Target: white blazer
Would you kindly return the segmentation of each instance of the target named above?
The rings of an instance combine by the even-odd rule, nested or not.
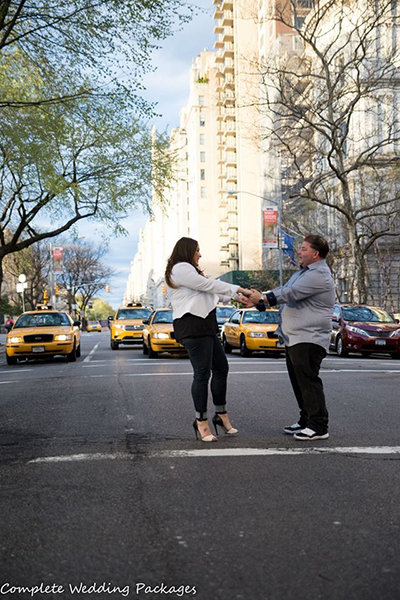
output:
[[[171,272],[171,281],[178,287],[174,288],[167,286],[168,290],[168,297],[173,309],[173,319],[177,319],[188,313],[204,318],[214,309],[219,301],[228,302],[237,296],[237,291],[240,286],[213,279],[206,278],[198,273],[193,265],[186,262],[182,262],[174,265]]]

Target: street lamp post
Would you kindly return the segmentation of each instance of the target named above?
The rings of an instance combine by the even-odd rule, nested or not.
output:
[[[282,254],[281,233],[282,211],[282,207],[281,200],[279,201],[273,200],[257,194],[251,192],[239,190],[227,191],[228,196],[233,196],[241,194],[247,194],[261,199],[267,203],[273,203],[277,208],[277,220],[278,232],[277,243],[279,267],[279,276],[280,286],[283,287],[283,263]]]
[[[16,286],[17,292],[21,294],[23,312],[25,312],[25,308],[24,291],[27,287],[28,285],[26,282],[26,275],[24,274],[20,274],[18,278],[19,283],[16,284]]]

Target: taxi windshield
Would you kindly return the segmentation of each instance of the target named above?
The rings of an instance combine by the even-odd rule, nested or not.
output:
[[[60,326],[70,326],[71,323],[66,313],[62,313],[55,312],[51,313],[37,313],[21,315],[16,322],[14,329],[18,328],[37,327]]]
[[[280,324],[280,313],[277,311],[266,311],[264,312],[252,311],[245,313],[243,319],[243,323],[258,323],[265,324],[263,323],[276,324]]]
[[[225,319],[227,320],[233,313],[236,309],[233,307],[221,307],[217,306],[216,309],[216,315],[217,319]]]
[[[357,306],[359,307],[343,307],[343,317],[346,321],[363,322],[395,322],[394,320],[385,310],[376,308]]]
[[[151,309],[143,309],[125,308],[117,311],[116,320],[122,320],[143,319],[147,319],[151,314]]]
[[[173,315],[172,310],[167,310],[169,311],[159,311],[155,313],[152,323],[172,323],[173,321]]]

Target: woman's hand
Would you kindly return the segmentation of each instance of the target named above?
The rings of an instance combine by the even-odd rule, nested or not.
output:
[[[252,290],[245,288],[238,287],[237,293],[242,294],[242,295],[247,297],[251,296],[252,292]]]

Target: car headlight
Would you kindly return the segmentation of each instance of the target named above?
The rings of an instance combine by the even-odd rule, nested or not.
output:
[[[367,332],[366,331],[354,326],[347,326],[348,331],[361,335],[365,337],[369,337],[369,333]]]
[[[11,343],[19,343],[23,342],[23,338],[21,337],[14,336],[10,338],[8,338],[8,341]]]
[[[69,341],[72,339],[71,335],[63,334],[59,334],[54,337],[55,341]]]
[[[167,339],[169,338],[169,334],[160,332],[161,333],[154,333],[153,336],[154,338],[163,339]]]
[[[266,337],[266,334],[262,332],[249,332],[248,336],[250,337],[259,338]]]

